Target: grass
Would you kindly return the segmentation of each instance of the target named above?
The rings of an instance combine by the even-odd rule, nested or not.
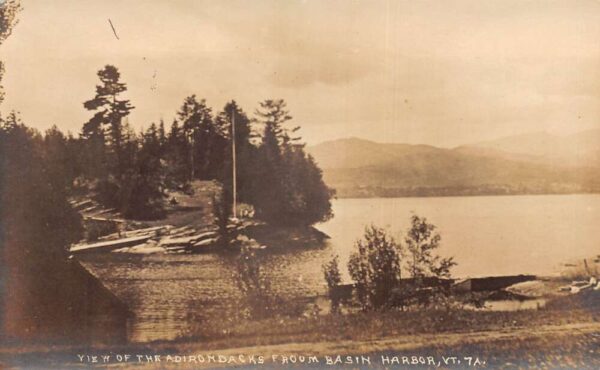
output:
[[[312,315],[295,317],[277,316],[261,319],[238,318],[227,321],[219,318],[203,323],[196,333],[174,341],[168,341],[88,348],[80,346],[23,348],[19,347],[0,349],[0,363],[21,364],[59,365],[76,363],[76,353],[91,353],[179,354],[252,352],[277,353],[310,353],[331,354],[330,350],[337,354],[367,354],[372,356],[404,354],[430,356],[467,355],[478,356],[496,367],[550,367],[593,368],[599,361],[595,356],[600,340],[594,332],[600,318],[600,310],[595,303],[592,307],[566,305],[563,300],[547,309],[504,312],[479,311],[461,309],[438,309],[401,311],[357,312],[345,314]],[[588,327],[585,332],[576,328],[584,326]],[[552,328],[551,333],[543,328]]]
[[[192,333],[186,338],[180,338],[179,342],[201,341],[206,348],[216,349],[231,347],[239,347],[296,342],[309,342],[351,340],[370,340],[417,334],[452,333],[465,333],[484,330],[509,330],[513,328],[533,327],[545,325],[562,325],[586,322],[597,322],[600,317],[600,311],[580,307],[568,310],[562,309],[551,309],[529,310],[506,312],[478,311],[461,309],[365,312],[358,312],[341,315],[334,314],[293,317],[275,317],[258,320],[242,319],[225,323],[221,320],[210,321],[202,326],[202,333]]]
[[[426,357],[431,356],[439,360],[444,356],[459,356],[463,364],[467,363],[465,357],[469,357],[472,364],[475,358],[486,363],[477,367],[481,368],[506,369],[512,369],[516,368],[525,369],[533,368],[544,369],[569,368],[574,369],[600,369],[600,357],[596,354],[600,344],[600,339],[595,335],[575,333],[566,333],[561,335],[537,336],[522,338],[499,339],[454,345],[442,345],[426,346],[410,352],[411,356],[421,356]],[[394,353],[384,352],[370,354],[373,356],[392,355]]]

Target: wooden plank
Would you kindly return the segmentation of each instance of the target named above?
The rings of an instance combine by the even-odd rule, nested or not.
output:
[[[128,222],[127,221],[123,219],[109,218],[98,217],[92,216],[83,216],[84,219],[87,220],[102,222],[124,223]]]
[[[197,241],[199,237],[195,236],[190,236],[190,237],[168,238],[164,238],[160,240],[159,245],[163,246],[178,245],[189,245]]]
[[[207,247],[212,245],[216,243],[219,240],[216,238],[212,238],[210,239],[206,239],[198,242],[193,245],[195,247]]]
[[[89,199],[85,199],[85,200],[73,203],[72,202],[72,207],[77,210],[80,210],[86,207],[94,204],[94,202],[93,201]]]
[[[113,240],[105,241],[89,244],[79,244],[71,247],[70,252],[75,254],[80,253],[106,251],[137,245],[149,240],[153,236],[147,235],[137,236],[128,238]]]
[[[214,231],[210,231],[202,233],[196,235],[198,241],[208,239],[212,239],[217,237],[218,235],[218,233]]]

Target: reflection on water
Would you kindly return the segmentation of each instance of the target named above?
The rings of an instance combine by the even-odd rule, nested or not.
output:
[[[130,330],[130,341],[169,340],[187,334],[190,328],[200,327],[210,320],[222,320],[239,310],[240,293],[234,279],[234,261],[231,256],[170,254],[145,256],[119,254],[90,255],[82,257],[82,261],[86,267],[101,279],[103,283],[128,305],[135,314]],[[325,293],[325,286],[320,271],[321,260],[325,258],[323,248],[293,253],[264,255],[264,269],[269,273],[272,291],[282,297],[293,298],[319,295]],[[316,266],[317,274],[309,266]]]
[[[600,195],[574,195],[570,196],[521,196],[487,197],[367,199],[342,199],[334,202],[335,218],[318,228],[332,237],[325,245],[308,250],[265,255],[265,270],[269,275],[274,292],[289,298],[324,294],[326,289],[320,267],[334,253],[340,254],[343,272],[354,241],[361,235],[365,225],[373,222],[394,231],[403,231],[407,229],[411,210],[424,216],[437,225],[442,236],[442,254],[455,256],[458,263],[454,273],[459,277],[526,273],[547,274],[554,272],[559,265],[574,258],[583,258],[597,254],[600,237],[597,221],[600,217]],[[82,256],[85,266],[97,276],[136,313],[131,326],[130,341],[170,340],[187,333],[190,327],[200,327],[208,321],[227,317],[237,310],[240,294],[233,278],[233,260],[231,256],[205,255],[152,255],[146,256],[115,254]],[[538,301],[511,302],[503,306],[517,305],[523,309],[537,307]],[[501,301],[495,307],[503,307]]]
[[[129,305],[135,316],[131,328],[130,341],[144,341],[160,339],[172,339],[185,333],[187,327],[200,323],[225,304],[233,301],[237,291],[232,279],[228,278],[231,274],[231,269],[227,263],[212,255],[161,255],[141,256],[118,254],[85,256],[85,266],[95,274],[120,298]]]

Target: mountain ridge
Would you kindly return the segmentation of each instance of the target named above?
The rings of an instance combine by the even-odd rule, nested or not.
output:
[[[584,157],[580,153],[563,161],[537,154],[540,150],[537,146],[534,151],[519,151],[513,152],[506,150],[507,144],[499,145],[494,141],[490,144],[464,145],[453,148],[441,148],[424,144],[384,143],[354,137],[328,141],[306,148],[323,170],[325,180],[331,187],[336,188],[340,197],[374,196],[478,195],[487,194],[526,194],[596,192],[600,189],[599,172],[589,168],[600,168],[600,156],[597,160],[586,152]],[[597,146],[592,140],[588,140],[591,144],[585,147],[593,152]],[[590,133],[569,135],[588,139]],[[500,143],[511,143],[511,138],[500,138]],[[533,133],[529,139],[540,140],[538,134]],[[566,149],[574,144],[562,144]]]

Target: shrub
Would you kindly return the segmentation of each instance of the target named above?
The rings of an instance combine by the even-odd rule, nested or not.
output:
[[[440,247],[441,236],[436,231],[435,225],[428,223],[426,218],[413,215],[411,218],[411,227],[408,231],[405,240],[407,248],[407,269],[413,279],[417,282],[428,276],[439,278],[449,278],[451,274],[450,269],[456,265],[452,257],[448,258],[442,258],[434,253],[436,249]]]
[[[335,294],[334,290],[341,282],[341,275],[339,269],[339,258],[336,254],[329,262],[325,263],[322,267],[325,279],[328,287],[329,295],[331,302],[331,308],[332,312],[339,312],[339,300],[338,295]]]
[[[85,221],[86,241],[91,242],[98,240],[100,237],[114,233],[118,231],[118,227],[117,223],[113,222],[107,222],[101,221],[89,220]]]
[[[218,228],[218,232],[223,245],[227,245],[232,238],[229,231],[227,227],[229,222],[229,218],[232,212],[231,209],[231,201],[227,191],[223,188],[218,195],[216,194],[212,195],[212,209],[215,222]]]
[[[386,306],[391,296],[392,290],[399,285],[401,276],[401,246],[383,229],[373,225],[365,229],[363,240],[358,240],[355,245],[356,250],[350,257],[348,268],[357,290],[357,297],[362,310],[379,309]]]
[[[245,299],[246,316],[260,319],[274,316],[278,312],[278,305],[282,303],[280,299],[273,294],[267,277],[262,268],[262,261],[256,252],[247,247],[242,247],[241,252],[236,261],[236,281]]]

